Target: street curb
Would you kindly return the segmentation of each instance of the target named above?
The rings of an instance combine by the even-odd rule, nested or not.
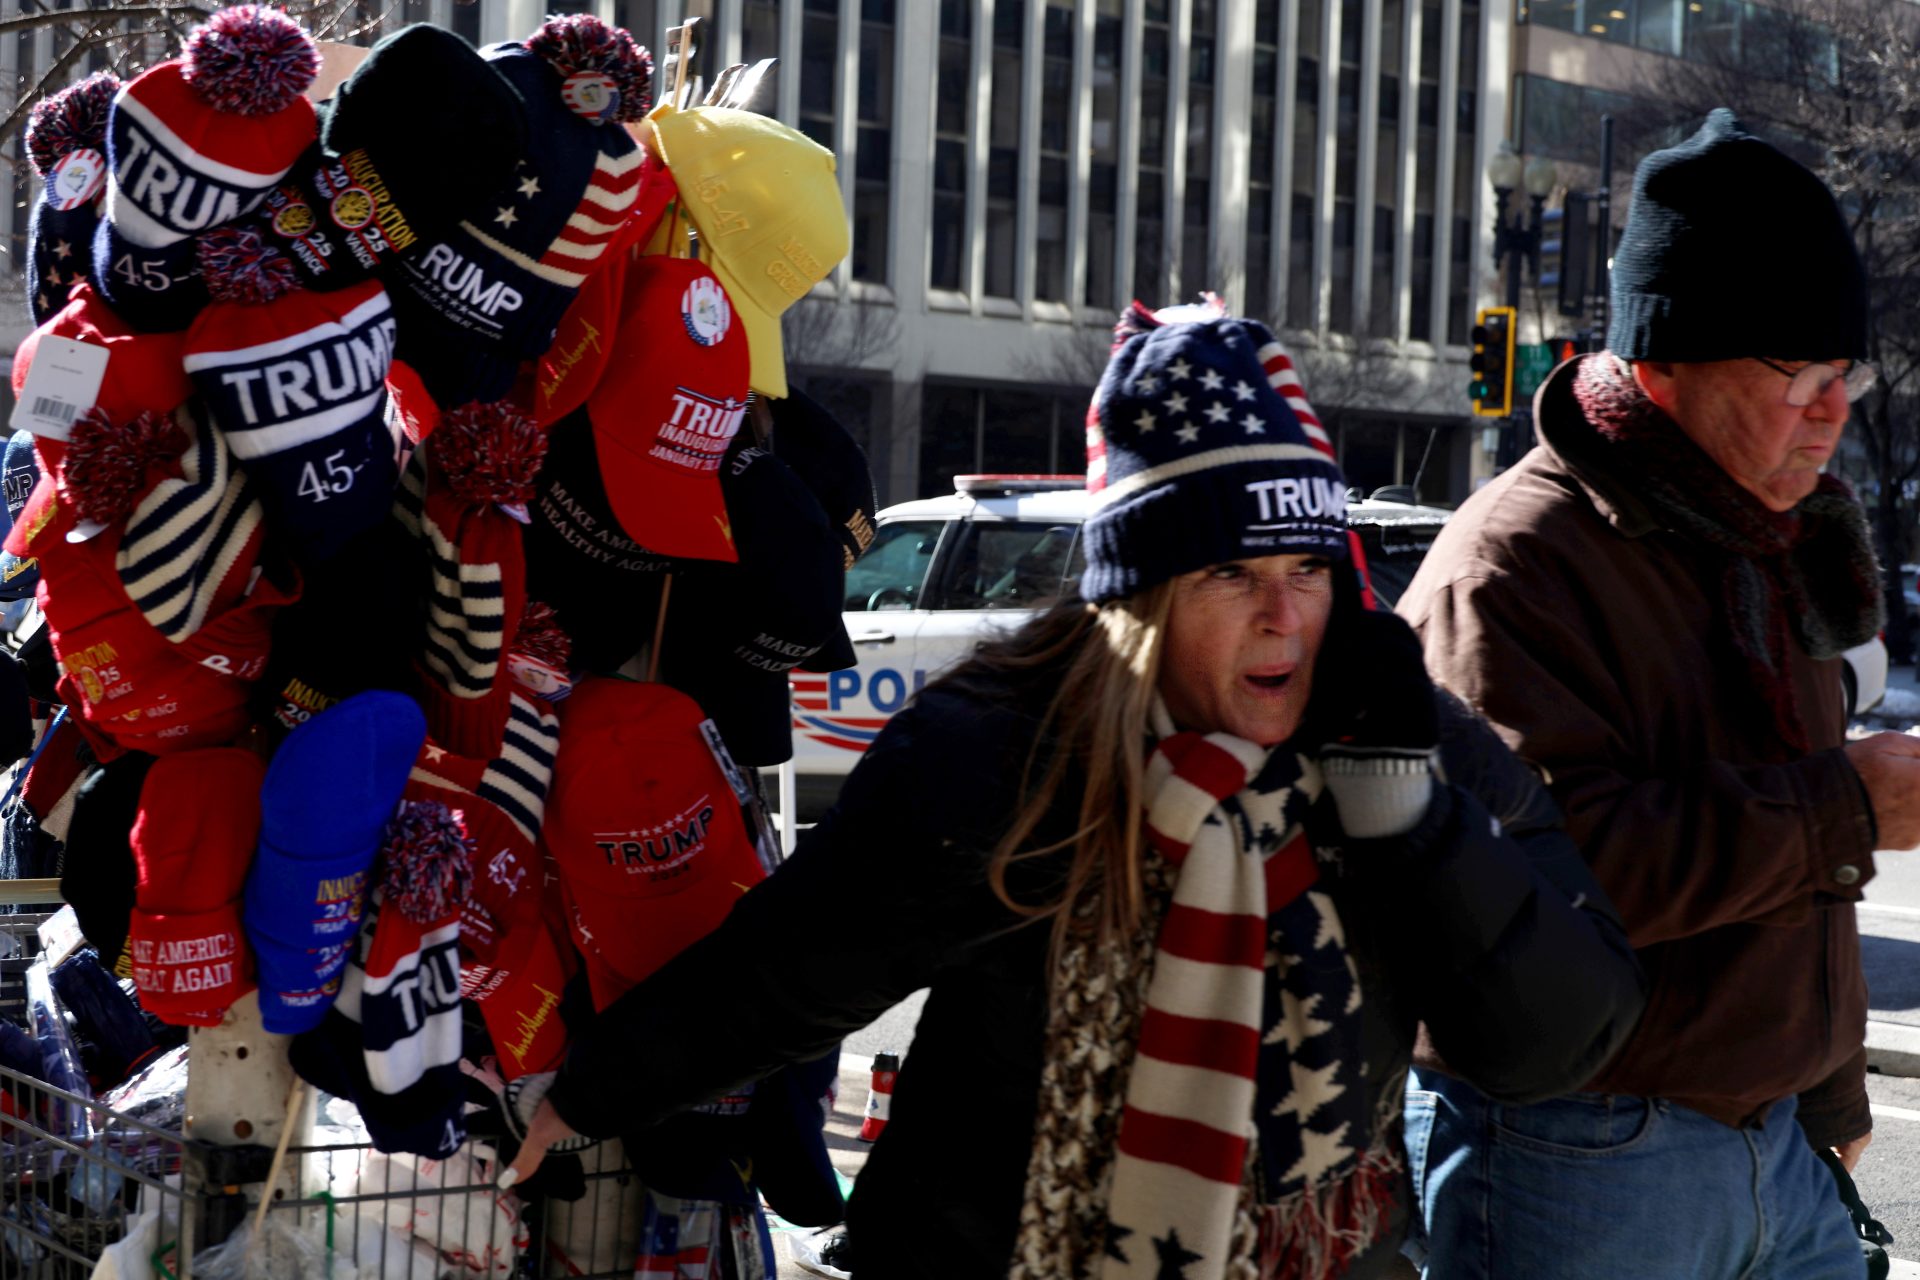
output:
[[[1866,1034],[1867,1065],[1885,1075],[1909,1077],[1920,1077],[1920,1027],[1869,1019]]]

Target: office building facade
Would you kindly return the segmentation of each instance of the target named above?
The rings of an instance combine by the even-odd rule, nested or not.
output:
[[[1506,130],[1513,15],[1502,0],[565,0],[551,9],[600,13],[660,53],[666,29],[695,13],[703,18],[698,72],[775,56],[781,71],[759,107],[834,149],[854,233],[854,252],[788,322],[795,381],[832,405],[863,440],[886,502],[946,491],[957,472],[1076,472],[1082,467],[1085,405],[1115,313],[1133,297],[1157,304],[1218,290],[1233,310],[1268,321],[1294,351],[1355,485],[1415,483],[1424,497],[1457,502],[1489,468],[1486,435],[1468,412],[1466,350],[1474,309],[1497,293],[1484,165]],[[535,0],[404,0],[387,21],[437,20],[481,43],[531,31],[547,8]],[[44,31],[0,42],[0,73],[17,83],[60,55],[56,38]],[[18,164],[4,230],[18,255],[31,187]],[[337,33],[373,39],[382,5],[363,3],[346,12]]]

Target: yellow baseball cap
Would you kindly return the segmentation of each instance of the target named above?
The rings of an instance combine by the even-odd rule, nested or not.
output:
[[[752,389],[772,398],[786,397],[787,387],[780,319],[783,313],[833,270],[850,250],[850,229],[832,152],[778,121],[751,111],[702,106],[679,111],[663,103],[650,113],[651,146],[668,167],[679,188],[681,205],[707,249],[706,261],[725,288],[749,339]]]

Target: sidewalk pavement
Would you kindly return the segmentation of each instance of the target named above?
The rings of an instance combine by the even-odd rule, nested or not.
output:
[[[1862,904],[1859,915],[1862,961],[1869,989],[1868,1066],[1887,1075],[1920,1077],[1920,908],[1873,903],[1874,890],[1869,887],[1869,901]],[[1889,667],[1888,696],[1880,708],[1862,718],[1861,727],[1873,730],[1910,728],[1920,717],[1920,672],[1912,665]],[[1889,879],[1905,870],[1882,860],[1881,870]]]

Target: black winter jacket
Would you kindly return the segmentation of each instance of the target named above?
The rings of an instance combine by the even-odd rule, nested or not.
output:
[[[1046,695],[1038,686],[990,702],[935,685],[893,719],[848,780],[839,803],[776,874],[744,896],[721,927],[620,999],[581,1034],[550,1096],[563,1119],[578,1131],[646,1143],[645,1129],[676,1110],[827,1051],[917,989],[932,988],[893,1094],[891,1120],[856,1184],[847,1219],[863,1280],[1003,1276],[1012,1255],[1032,1138],[1046,1018],[1047,926],[1023,926],[986,884],[987,858],[1012,815]],[[1498,1098],[1531,1102],[1579,1087],[1625,1038],[1641,1008],[1640,976],[1621,928],[1532,774],[1462,705],[1444,698],[1442,761],[1447,778],[1422,826],[1399,841],[1349,843],[1334,893],[1367,994],[1368,1079],[1397,1090],[1421,1019],[1455,1071]],[[1359,1260],[1349,1276],[1382,1274],[1402,1232],[1410,1191],[1403,1178],[1392,1239]],[[1077,813],[1078,790],[1070,785],[1040,836],[1064,835]]]

